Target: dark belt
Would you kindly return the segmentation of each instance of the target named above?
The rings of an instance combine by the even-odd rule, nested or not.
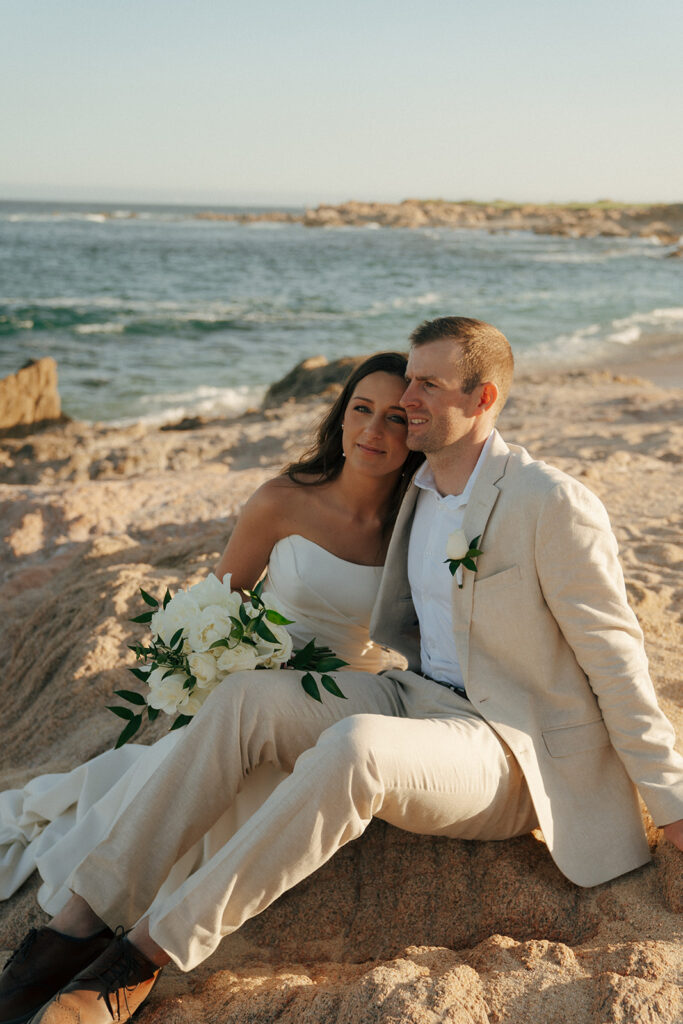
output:
[[[461,697],[468,700],[466,691],[464,687],[459,685],[454,684],[447,682],[436,680],[432,680],[439,685],[447,688]]]

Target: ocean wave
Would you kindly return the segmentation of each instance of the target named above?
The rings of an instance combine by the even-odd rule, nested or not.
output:
[[[590,362],[615,353],[617,349],[636,345],[647,336],[657,338],[664,344],[669,339],[683,333],[683,307],[664,307],[645,312],[636,312],[627,317],[614,319],[606,324],[592,323],[567,334],[561,334],[548,341],[520,353],[518,361],[525,367],[542,363],[553,365],[567,365],[576,360]]]
[[[125,324],[114,322],[107,322],[105,323],[93,323],[79,324],[75,326],[76,333],[85,335],[94,334],[107,334],[122,333],[125,329]]]
[[[1,301],[0,324],[6,323],[5,332],[29,324],[34,330],[69,329],[80,335],[103,333],[150,334],[175,333],[179,330],[193,329],[199,332],[250,329],[255,325],[294,325],[303,327],[320,322],[337,323],[378,318],[397,310],[402,311],[436,305],[444,298],[437,291],[429,291],[412,295],[394,295],[360,308],[290,307],[271,302],[266,297],[232,302],[214,301],[200,305],[169,300],[131,300],[105,296],[55,296],[42,299],[25,299],[13,297]],[[109,314],[107,321],[100,320],[102,313]]]
[[[575,265],[601,264],[613,261],[636,257],[661,259],[661,243],[653,245],[650,239],[637,239],[629,238],[623,240],[623,244],[615,245],[603,250],[590,250],[586,249],[579,251],[568,248],[561,250],[551,249],[529,256],[529,262],[545,264],[545,263]]]
[[[250,408],[260,406],[265,393],[265,388],[245,385],[225,388],[202,385],[190,390],[179,392],[155,393],[142,396],[138,402],[140,414],[113,421],[113,426],[127,426],[137,423],[144,423],[148,425],[162,425],[179,421],[185,418],[198,416],[208,419],[234,419]]]

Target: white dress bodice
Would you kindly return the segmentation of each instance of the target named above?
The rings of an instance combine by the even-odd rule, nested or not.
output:
[[[315,638],[318,645],[329,647],[352,668],[373,672],[379,672],[383,665],[383,652],[369,639],[369,623],[380,582],[382,567],[355,564],[340,558],[314,542],[299,535],[290,535],[277,542],[271,553],[264,591],[270,594],[275,607],[294,622],[288,628],[298,646]]]

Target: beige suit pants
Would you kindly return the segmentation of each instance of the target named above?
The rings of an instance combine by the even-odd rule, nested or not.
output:
[[[234,673],[216,689],[149,782],[114,825],[108,838],[90,853],[71,876],[70,885],[110,927],[130,926],[149,912],[151,936],[183,971],[191,969],[212,953],[222,939],[332,857],[341,846],[361,835],[373,816],[414,833],[473,839],[502,839],[531,830],[537,823],[525,781],[512,753],[465,699],[415,673],[395,671],[381,676],[346,671],[338,676],[346,701],[324,693],[322,705],[303,694],[299,673],[287,670]],[[154,899],[174,863],[208,830],[233,801],[246,775],[265,760],[291,773],[226,844],[171,895]]]

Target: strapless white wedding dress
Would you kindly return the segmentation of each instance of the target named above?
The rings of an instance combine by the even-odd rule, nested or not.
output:
[[[37,867],[43,881],[37,899],[47,913],[57,914],[70,895],[65,883],[76,865],[107,835],[112,825],[182,735],[182,730],[167,735],[151,746],[132,744],[108,751],[69,772],[39,776],[20,789],[0,793],[0,899],[7,899]],[[317,642],[330,647],[353,668],[377,673],[386,664],[386,654],[370,642],[368,627],[381,576],[381,567],[363,566],[347,562],[301,536],[293,535],[278,542],[271,553],[266,586],[278,608],[294,623],[288,627],[298,645],[315,637]],[[236,800],[209,832],[176,864],[162,888],[172,890],[225,843],[283,779],[285,775],[271,764],[263,764],[249,776]],[[302,692],[302,700],[311,699]]]

